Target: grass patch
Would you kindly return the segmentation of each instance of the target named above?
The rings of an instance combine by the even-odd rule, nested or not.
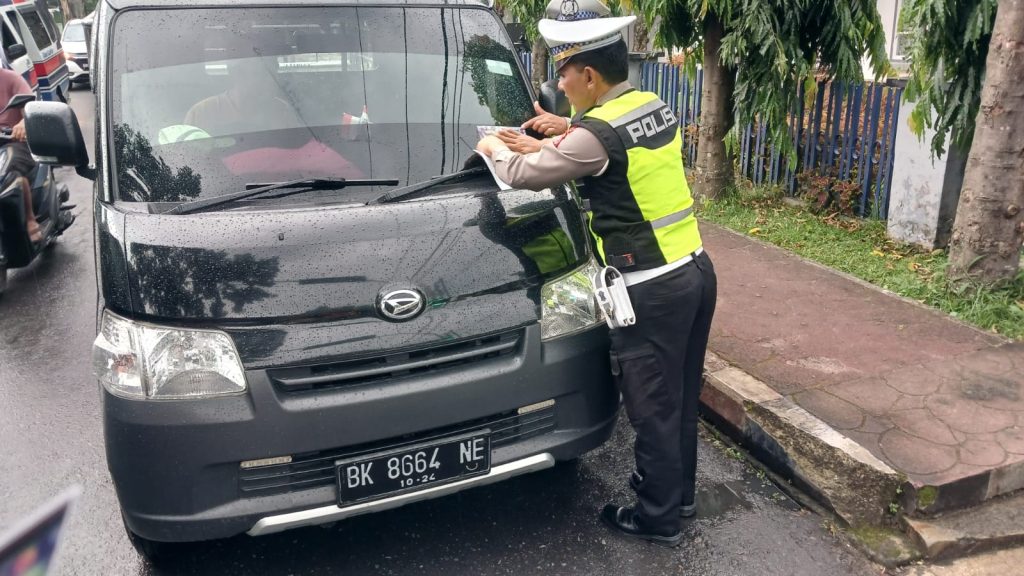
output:
[[[722,199],[705,201],[699,215],[703,219],[768,242],[830,267],[847,273],[903,296],[936,308],[980,328],[1017,340],[1024,340],[1024,268],[1009,285],[995,289],[966,284],[951,284],[944,275],[949,262],[947,252],[939,250],[930,252],[891,240],[886,236],[884,221],[845,218],[832,214],[816,214],[805,208],[784,203],[780,192],[770,189],[736,190]]]
[[[936,501],[938,494],[937,488],[930,486],[924,486],[918,491],[917,498],[917,505],[919,509],[925,509],[931,506]]]
[[[904,534],[892,528],[868,526],[860,526],[849,529],[849,534],[868,552],[872,559],[889,567],[906,564],[920,557],[919,553],[912,545]]]

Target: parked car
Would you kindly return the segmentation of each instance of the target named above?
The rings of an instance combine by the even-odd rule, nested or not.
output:
[[[43,100],[67,101],[70,79],[58,36],[57,28],[43,0],[0,0],[0,34],[5,60],[12,69],[23,74],[29,84]]]
[[[97,166],[91,169],[72,109],[61,104],[33,103],[25,112],[32,151],[96,179],[94,220],[99,298],[93,364],[101,388],[107,460],[130,539],[143,554],[157,559],[171,543],[261,534],[340,520],[509,478],[574,459],[606,441],[615,424],[619,398],[610,376],[607,329],[592,294],[596,264],[581,202],[573,187],[501,190],[473,149],[479,126],[517,126],[533,115],[534,96],[500,18],[483,2],[328,0],[209,2],[205,0],[101,0],[95,21],[93,75],[96,86]]]
[[[70,78],[72,85],[78,83],[88,83],[90,79],[90,71],[86,36],[85,32],[84,19],[69,20],[64,29],[61,38],[61,46],[64,51]]]

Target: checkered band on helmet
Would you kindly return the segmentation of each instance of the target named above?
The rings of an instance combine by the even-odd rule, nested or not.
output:
[[[591,11],[579,11],[569,14],[559,14],[557,21],[575,21],[599,18],[601,16],[597,12]]]

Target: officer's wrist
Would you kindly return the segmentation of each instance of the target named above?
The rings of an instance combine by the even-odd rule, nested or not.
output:
[[[512,156],[516,153],[504,146],[499,147],[495,147],[492,151],[491,157],[493,161],[497,162],[502,161],[506,161]]]

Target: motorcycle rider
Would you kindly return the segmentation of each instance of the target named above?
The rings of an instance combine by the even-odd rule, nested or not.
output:
[[[10,130],[12,141],[3,147],[11,157],[10,169],[19,175],[19,179],[23,192],[27,231],[33,243],[42,240],[42,233],[33,210],[31,186],[28,177],[35,165],[26,141],[23,110],[19,107],[8,109],[0,114],[0,129]],[[9,69],[0,69],[0,103],[6,103],[14,96],[20,94],[33,94],[33,90],[21,75]]]

